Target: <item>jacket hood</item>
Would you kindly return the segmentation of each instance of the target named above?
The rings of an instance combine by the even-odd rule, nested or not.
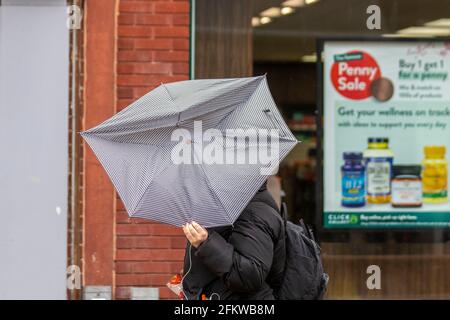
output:
[[[267,190],[267,181],[266,179],[258,191],[259,192],[261,192]]]

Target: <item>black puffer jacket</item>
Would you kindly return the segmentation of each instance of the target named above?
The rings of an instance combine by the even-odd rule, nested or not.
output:
[[[284,237],[284,225],[276,204],[264,184],[232,226],[208,229],[209,238],[196,249],[188,244],[186,250],[184,269],[186,276],[183,282],[185,295],[190,299],[200,299],[202,294],[213,299],[249,299],[253,300],[266,299],[274,299],[276,290],[280,285],[284,269],[286,252]]]

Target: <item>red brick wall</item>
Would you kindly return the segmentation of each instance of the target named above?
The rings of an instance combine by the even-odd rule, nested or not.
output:
[[[162,83],[189,79],[189,0],[178,1],[174,0],[120,0],[118,17],[117,70],[117,111],[121,110],[133,101]],[[185,239],[180,230],[175,228],[135,218],[129,219],[119,198],[116,198],[116,223],[115,227],[116,241],[115,261],[114,266],[115,273],[114,282],[116,299],[126,299],[130,297],[130,286],[160,287],[160,298],[176,298],[165,286],[166,282],[175,273],[180,271],[184,253]]]

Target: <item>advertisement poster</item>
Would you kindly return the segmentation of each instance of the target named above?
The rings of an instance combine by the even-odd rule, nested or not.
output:
[[[450,42],[412,41],[325,41],[323,53],[323,150],[324,154],[323,175],[323,224],[325,228],[409,228],[450,228],[450,204],[448,200],[448,162],[450,155]]]

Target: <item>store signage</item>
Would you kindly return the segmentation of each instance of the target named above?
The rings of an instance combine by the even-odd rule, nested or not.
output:
[[[324,41],[323,50],[323,156],[323,224],[325,228],[421,228],[450,227],[450,204],[448,198],[448,161],[450,153],[450,43],[435,41],[333,41]]]

